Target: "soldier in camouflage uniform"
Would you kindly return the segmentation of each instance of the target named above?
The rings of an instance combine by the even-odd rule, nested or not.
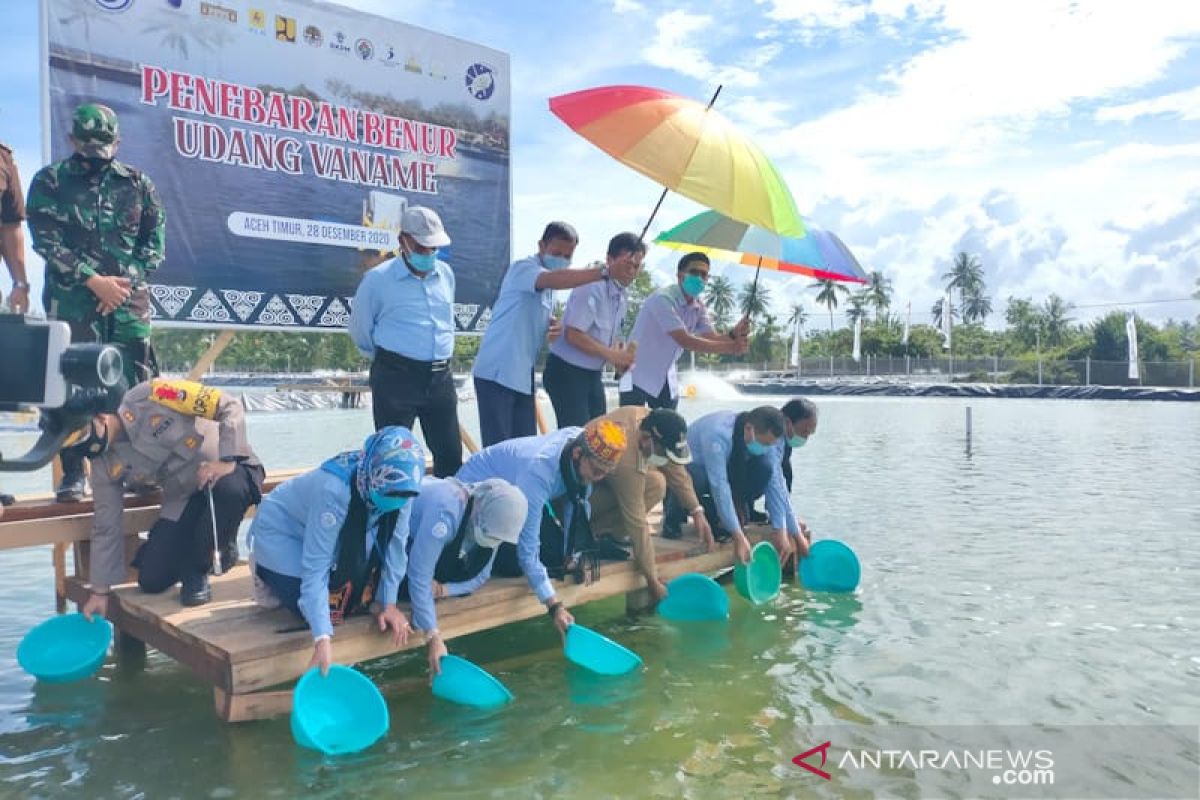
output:
[[[25,206],[35,251],[46,260],[46,278],[43,299],[48,315],[70,324],[74,342],[97,341],[115,344],[123,353],[127,387],[158,374],[150,347],[150,309],[146,278],[164,259],[165,213],[152,182],[141,172],[113,158],[120,138],[116,114],[106,106],[88,103],[75,108],[70,139],[76,151],[71,157],[43,168],[33,178]],[[60,503],[81,500],[85,486],[82,460],[63,455],[64,479],[57,492]]]

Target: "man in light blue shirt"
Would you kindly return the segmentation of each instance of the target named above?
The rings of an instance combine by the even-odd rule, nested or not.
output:
[[[709,277],[710,265],[708,257],[703,252],[693,252],[683,256],[677,264],[677,283],[656,291],[641,306],[630,338],[637,346],[635,363],[619,384],[621,405],[648,405],[652,408],[676,408],[678,404],[676,361],[684,350],[716,354],[743,354],[749,347],[749,319],[745,318],[726,334],[719,333],[714,328],[701,298]]]
[[[627,370],[633,362],[633,352],[617,342],[628,304],[627,289],[639,273],[647,246],[634,233],[626,232],[614,236],[607,245],[606,264],[609,274],[607,279],[575,288],[571,291],[562,320],[563,333],[551,345],[543,376],[543,384],[553,404],[558,427],[581,426],[607,412],[602,373],[605,362],[610,363],[618,370]]]
[[[778,409],[763,405],[748,412],[720,411],[703,416],[688,425],[688,443],[694,460],[688,466],[696,492],[715,532],[718,527],[733,538],[738,558],[745,562],[749,557],[750,545],[743,529],[748,508],[755,498],[765,493],[768,516],[773,532],[773,541],[784,562],[796,549],[795,538],[803,535],[793,513],[780,468],[787,420]],[[664,535],[671,539],[668,529],[676,531],[688,513],[669,497],[665,510]]]
[[[534,371],[537,358],[549,327],[554,302],[553,291],[569,289],[607,278],[607,267],[576,270],[567,269],[578,242],[578,233],[566,222],[551,222],[545,229],[535,255],[514,262],[504,277],[476,358],[473,373],[479,414],[482,443],[485,447],[512,438],[536,434],[534,402]]]
[[[422,482],[421,494],[414,503],[410,524],[409,566],[403,590],[410,598],[414,626],[426,634],[430,672],[434,675],[440,674],[440,660],[447,650],[438,627],[434,602],[437,598],[469,595],[484,585],[491,575],[498,546],[504,543],[515,545],[527,515],[527,501],[518,488],[501,479],[490,479],[467,485],[454,478],[442,479],[426,477]]]
[[[457,410],[458,398],[449,364],[454,348],[454,319],[455,277],[449,266],[436,258],[437,248],[451,244],[438,215],[429,208],[414,206],[404,210],[401,223],[401,255],[365,273],[353,301],[349,332],[356,346],[371,362],[369,379],[376,430],[393,424],[411,429],[419,419],[426,444],[433,456],[435,476],[451,476],[463,463]]]
[[[541,558],[542,544],[543,509],[555,501],[569,499],[561,519],[562,531],[570,532],[577,509],[588,515],[587,499],[593,483],[604,478],[615,468],[627,444],[624,432],[610,422],[601,420],[591,423],[584,429],[569,427],[545,435],[512,439],[487,447],[470,457],[456,476],[461,481],[468,483],[494,478],[506,480],[521,490],[527,500],[528,513],[518,539],[516,560],[539,600],[544,603],[556,626],[563,635],[574,619],[556,595],[547,570]]]

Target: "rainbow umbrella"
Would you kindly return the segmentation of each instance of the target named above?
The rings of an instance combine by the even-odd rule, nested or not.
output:
[[[656,237],[655,243],[672,249],[704,252],[713,259],[784,272],[844,282],[868,283],[867,275],[853,254],[837,236],[808,222],[806,234],[799,237],[782,236],[760,227],[743,223],[712,211],[707,211],[688,219]],[[755,285],[759,276],[756,270]]]
[[[669,189],[721,213],[785,235],[800,236],[805,230],[793,198],[779,173],[764,153],[712,107],[720,88],[708,105],[654,88],[624,85],[594,88],[550,98],[550,110],[577,133],[619,161],[666,187],[650,218],[651,222]]]

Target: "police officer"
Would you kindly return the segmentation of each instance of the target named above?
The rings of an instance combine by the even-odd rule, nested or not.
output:
[[[25,207],[19,174],[12,157],[12,151],[0,142],[0,261],[5,261],[13,283],[8,302],[10,310],[15,313],[26,313],[29,309],[29,290],[24,261],[24,238],[22,224],[25,218]],[[0,292],[0,301],[4,296]]]
[[[422,480],[421,493],[414,503],[410,526],[410,545],[407,575],[403,589],[411,600],[413,626],[425,632],[431,675],[440,674],[440,658],[448,653],[438,628],[434,601],[438,598],[470,595],[484,585],[490,577],[499,546],[504,543],[515,545],[527,516],[527,500],[519,489],[502,479],[487,479],[474,484],[466,484],[457,480],[427,477]]]
[[[34,250],[46,260],[46,278],[43,300],[48,315],[71,325],[72,341],[100,341],[115,344],[124,356],[126,386],[131,386],[157,374],[149,344],[150,310],[147,277],[164,259],[165,213],[153,184],[143,173],[113,158],[120,140],[117,116],[109,107],[88,102],[74,109],[71,139],[75,152],[68,158],[41,169],[33,178],[26,203]],[[84,489],[82,462],[72,457],[63,457],[64,478],[57,492],[60,503],[81,500]]]
[[[222,569],[230,568],[237,560],[236,533],[248,507],[260,501],[264,469],[247,441],[242,402],[218,390],[192,381],[156,379],[136,385],[123,396],[116,414],[102,414],[92,420],[82,439],[68,448],[93,462],[94,515],[90,567],[91,595],[82,608],[85,614],[106,613],[110,587],[124,581],[127,569],[122,525],[123,499],[126,485],[158,484],[163,494],[160,516],[133,560],[142,591],[159,594],[182,580],[181,602],[188,606],[205,604],[211,597],[206,573],[212,568],[214,524]]]

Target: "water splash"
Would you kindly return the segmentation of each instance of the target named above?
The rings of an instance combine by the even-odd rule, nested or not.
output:
[[[737,400],[742,398],[741,393],[729,382],[723,378],[710,373],[697,371],[690,371],[680,374],[678,383],[680,396],[687,399],[717,401]]]

